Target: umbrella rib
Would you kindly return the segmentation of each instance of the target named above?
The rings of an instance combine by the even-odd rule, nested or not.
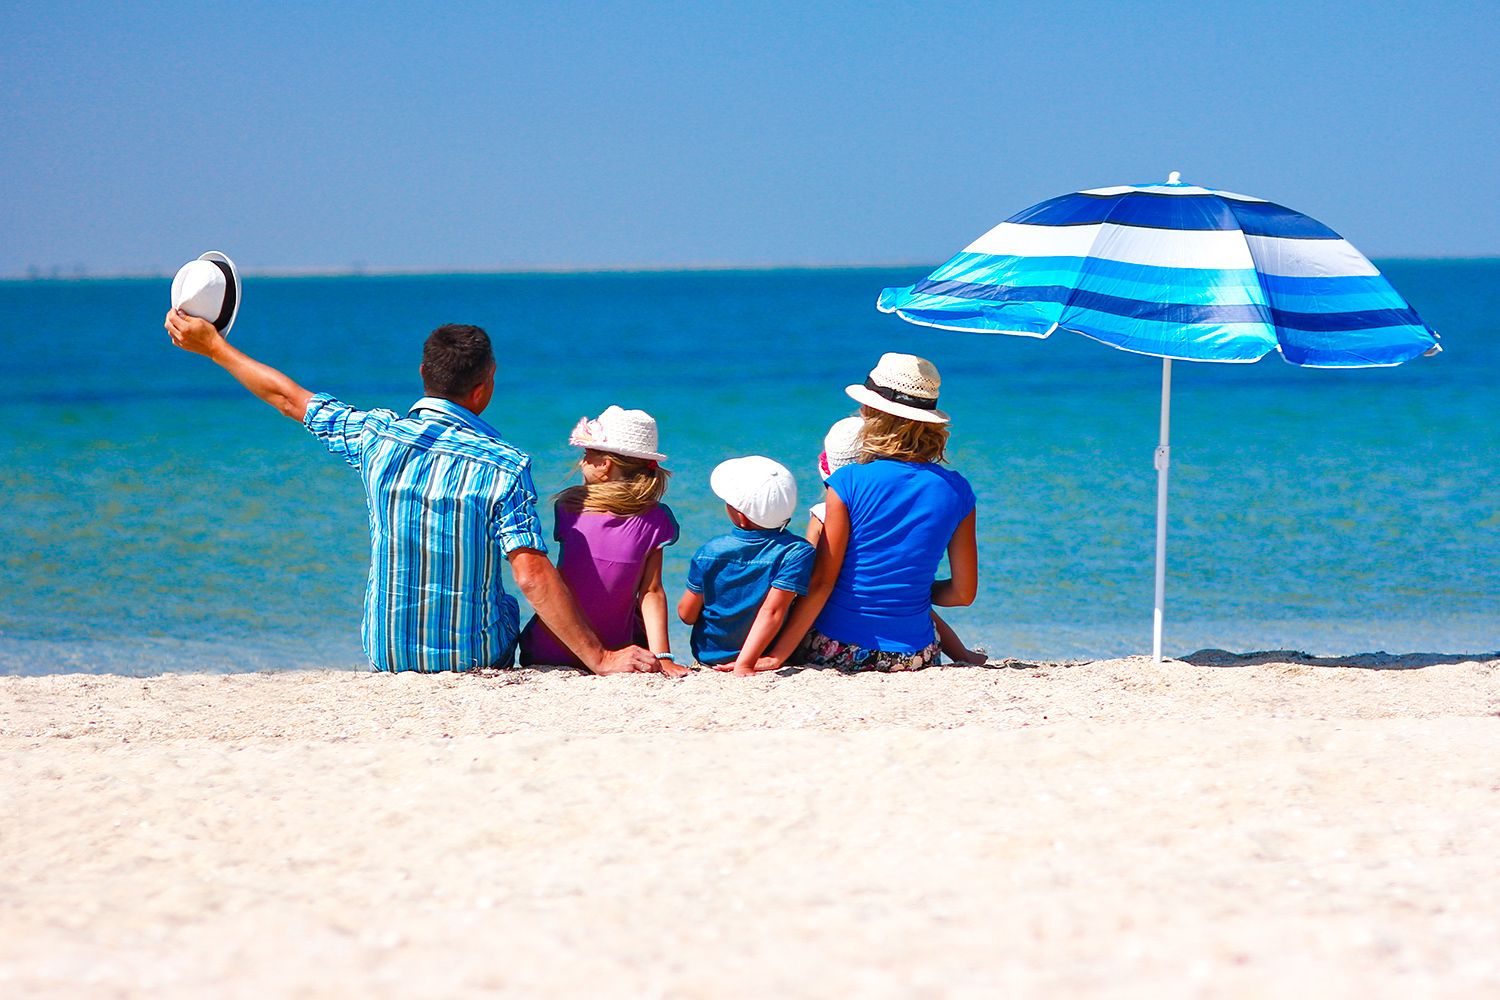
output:
[[[1229,212],[1234,217],[1239,235],[1245,246],[1246,253],[1250,260],[1252,273],[1262,292],[1266,314],[1266,320],[1276,344],[1275,349],[1283,361],[1287,360],[1282,350],[1280,333],[1273,316],[1270,290],[1257,260],[1244,231],[1243,224],[1235,210],[1234,204],[1230,200],[1221,199]]]
[[[1112,217],[1124,203],[1124,197],[1114,201],[1099,224],[1099,230],[1080,263],[1079,278],[1073,282],[1064,301],[1056,325],[1075,333],[1080,331],[1074,330],[1063,321],[1065,317],[1074,304],[1076,296],[1081,292],[1082,280],[1092,261],[1098,259],[1095,252],[1098,244],[1103,238],[1103,227],[1109,224]]]

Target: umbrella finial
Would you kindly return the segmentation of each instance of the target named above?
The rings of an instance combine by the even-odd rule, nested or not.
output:
[[[1176,184],[1181,183],[1181,175],[1179,171],[1170,171],[1167,183],[1170,184]]]

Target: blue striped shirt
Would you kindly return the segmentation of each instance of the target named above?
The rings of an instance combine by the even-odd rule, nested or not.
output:
[[[390,410],[359,411],[322,392],[310,399],[303,423],[333,453],[360,472],[365,485],[371,540],[371,560],[362,630],[364,649],[376,670],[431,672],[510,664],[519,628],[518,601],[504,591],[501,566],[507,555],[522,547],[546,552],[527,455],[500,439],[496,431],[474,414],[450,401],[429,396],[418,401],[405,418]]]

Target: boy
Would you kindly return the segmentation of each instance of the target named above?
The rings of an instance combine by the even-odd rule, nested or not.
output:
[[[678,605],[679,618],[692,627],[691,647],[698,662],[742,676],[755,673],[755,663],[776,638],[795,597],[806,594],[814,560],[813,545],[785,529],[797,506],[796,483],[790,472],[780,464],[762,456],[751,456],[722,462],[710,476],[711,489],[723,501],[735,530],[706,542],[692,557],[685,591]]]

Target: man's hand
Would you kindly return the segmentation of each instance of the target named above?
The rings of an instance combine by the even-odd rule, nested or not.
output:
[[[167,312],[164,325],[176,346],[192,353],[211,357],[213,352],[225,339],[209,320],[191,316],[179,309],[172,309]]]
[[[660,663],[652,652],[639,646],[630,646],[621,649],[604,651],[595,667],[591,668],[593,673],[600,675],[639,672],[643,673],[660,672],[662,668]]]

